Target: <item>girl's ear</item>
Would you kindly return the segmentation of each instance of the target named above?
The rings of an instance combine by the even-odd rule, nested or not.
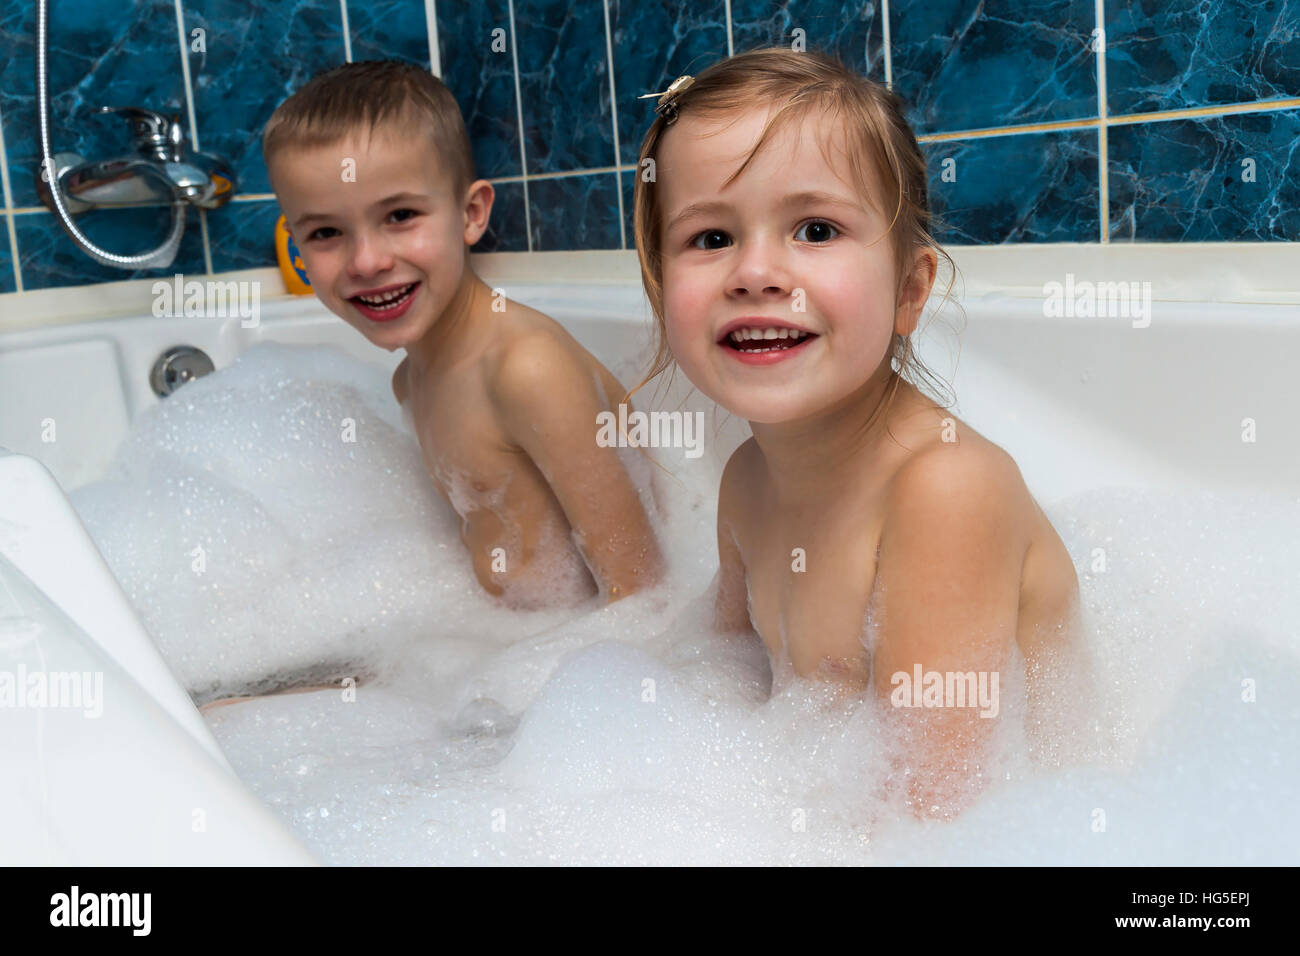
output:
[[[917,249],[913,257],[910,270],[905,280],[898,300],[895,319],[895,332],[903,336],[911,335],[916,329],[925,304],[928,299],[936,277],[938,257],[934,250],[925,245]]]

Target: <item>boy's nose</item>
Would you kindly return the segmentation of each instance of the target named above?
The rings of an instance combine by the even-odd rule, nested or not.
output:
[[[362,234],[355,238],[348,266],[351,276],[358,278],[366,278],[392,269],[392,256],[385,243],[380,239]]]

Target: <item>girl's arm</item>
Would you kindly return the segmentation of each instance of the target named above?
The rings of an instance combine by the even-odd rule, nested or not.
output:
[[[947,444],[919,454],[900,469],[889,490],[877,569],[877,635],[874,664],[875,693],[900,731],[903,744],[896,761],[894,779],[904,787],[907,802],[918,816],[949,817],[957,812],[984,787],[989,743],[1001,716],[1000,690],[1007,683],[1002,672],[1016,636],[1023,560],[1028,547],[1029,529],[1014,496],[1023,483],[1013,460],[999,449]],[[927,706],[923,682],[934,681],[937,674],[944,687],[981,687],[992,692],[982,700],[939,694],[940,706]],[[915,686],[918,667],[923,686]]]

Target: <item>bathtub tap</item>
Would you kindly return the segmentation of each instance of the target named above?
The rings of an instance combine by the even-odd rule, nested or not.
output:
[[[119,112],[131,123],[135,139],[135,154],[107,160],[87,161],[75,153],[54,153],[51,145],[47,55],[48,51],[48,0],[37,0],[36,90],[40,167],[35,175],[37,193],[78,247],[99,264],[129,270],[166,268],[174,261],[186,223],[186,214],[190,205],[210,209],[225,204],[234,194],[236,181],[231,164],[215,154],[184,150],[184,131],[178,119],[139,107],[102,107],[99,113]],[[105,250],[90,240],[73,219],[74,214],[93,208],[158,202],[170,204],[172,223],[167,237],[155,250],[126,256]]]

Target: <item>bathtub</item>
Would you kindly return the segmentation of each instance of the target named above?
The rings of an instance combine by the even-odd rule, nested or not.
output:
[[[378,351],[311,298],[280,297],[263,305],[258,324],[246,328],[239,318],[155,318],[150,313],[0,332],[0,529],[0,671],[102,674],[102,715],[94,718],[70,709],[28,707],[0,712],[0,738],[9,785],[0,789],[3,863],[97,864],[313,863],[313,856],[236,777],[197,710],[158,653],[65,495],[101,473],[135,416],[157,400],[149,384],[149,371],[162,351],[179,343],[198,347],[221,369],[255,343],[332,344],[362,360],[392,369],[401,356]],[[1150,324],[1140,328],[1126,318],[1054,318],[1045,316],[1042,297],[994,290],[965,296],[926,326],[920,350],[929,367],[953,383],[958,415],[1014,455],[1030,489],[1041,503],[1102,486],[1210,490],[1295,496],[1300,486],[1300,420],[1294,415],[1294,355],[1300,352],[1300,305],[1155,300]],[[636,361],[651,343],[647,307],[638,281],[583,283],[538,280],[505,285],[508,297],[548,312],[610,367]],[[722,459],[744,435],[744,427],[733,428],[715,453]]]

